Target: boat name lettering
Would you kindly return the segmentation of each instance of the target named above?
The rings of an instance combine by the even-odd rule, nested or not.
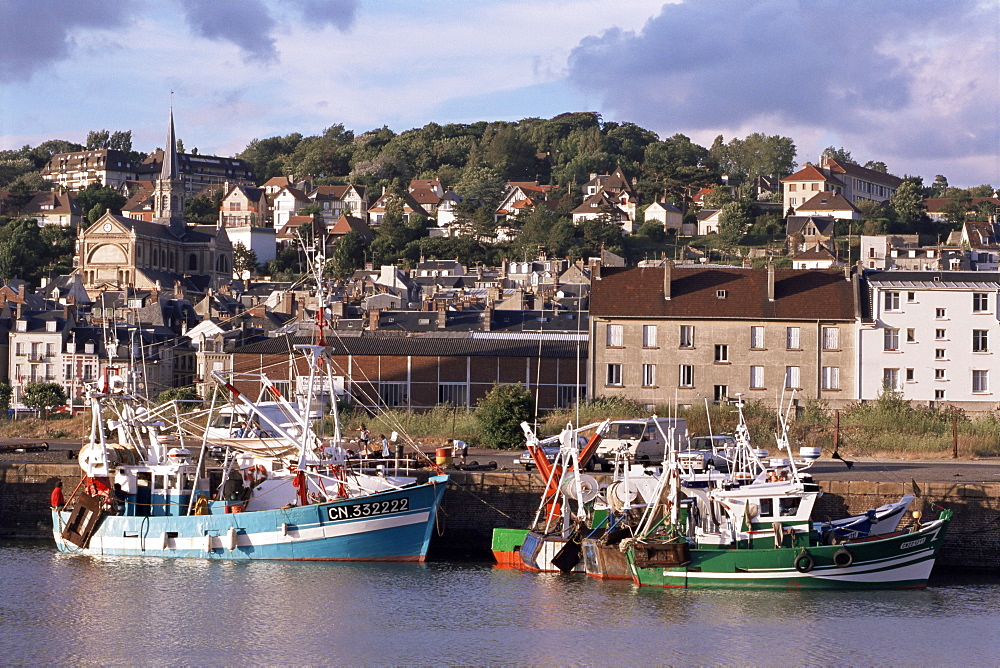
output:
[[[337,506],[329,507],[328,512],[328,517],[332,521],[383,515],[407,511],[409,506],[407,497],[395,499]]]
[[[900,544],[900,549],[906,549],[920,545],[926,542],[927,538],[926,536],[919,539],[905,542]]]

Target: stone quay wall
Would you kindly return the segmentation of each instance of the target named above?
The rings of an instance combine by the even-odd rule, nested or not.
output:
[[[431,559],[466,558],[480,559],[488,557],[493,527],[522,528],[532,524],[544,483],[536,473],[497,471],[450,471],[451,481],[445,494],[431,548]],[[919,495],[909,510],[919,510],[926,520],[937,518],[939,506],[949,508],[955,512],[946,540],[938,559],[938,566],[1000,569],[1000,484],[942,483],[919,483]],[[67,497],[81,478],[75,462],[61,463],[0,463],[0,538],[45,538],[51,535],[51,521],[48,506],[49,495],[57,479],[62,479]],[[912,484],[862,481],[828,481],[819,483],[824,492],[814,513],[817,519],[855,514],[897,500],[904,494],[913,493]],[[906,518],[903,527],[913,521]]]

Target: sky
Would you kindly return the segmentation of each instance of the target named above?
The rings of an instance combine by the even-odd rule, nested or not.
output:
[[[386,125],[397,133],[422,125],[551,117],[568,111],[597,111],[605,121],[633,122],[666,138],[680,132],[707,148],[720,133],[726,141],[755,132],[792,137],[798,150],[797,163],[816,162],[826,146],[845,147],[859,163],[882,160],[895,175],[921,175],[928,184],[940,173],[954,186],[1000,185],[1000,3],[993,0],[683,0],[666,4],[645,0],[201,0],[0,0],[0,150],[59,138],[84,143],[89,130],[133,130],[133,148],[147,152],[163,145],[171,102],[178,135],[187,150],[231,157],[254,139],[297,132],[311,136],[338,122],[357,134]]]

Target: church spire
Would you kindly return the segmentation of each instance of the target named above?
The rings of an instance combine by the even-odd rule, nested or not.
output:
[[[160,179],[165,180],[173,180],[179,178],[178,167],[177,145],[175,135],[172,106],[170,110],[169,124],[165,148],[161,168]]]
[[[154,186],[154,210],[153,221],[167,225],[174,234],[179,237],[184,233],[185,225],[184,217],[185,213],[185,187],[183,178],[181,174],[176,145],[172,107],[171,106],[166,146],[163,153],[160,175]]]

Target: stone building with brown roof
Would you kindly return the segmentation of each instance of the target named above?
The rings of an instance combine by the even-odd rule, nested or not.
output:
[[[625,396],[649,406],[678,403],[684,406],[701,405],[706,399],[720,403],[741,393],[747,400],[761,400],[773,406],[784,390],[794,390],[798,402],[821,398],[832,407],[846,406],[855,398],[854,364],[857,280],[843,270],[756,269],[713,266],[675,265],[669,262],[663,267],[595,271],[591,295],[590,364],[588,381],[594,396]]]

